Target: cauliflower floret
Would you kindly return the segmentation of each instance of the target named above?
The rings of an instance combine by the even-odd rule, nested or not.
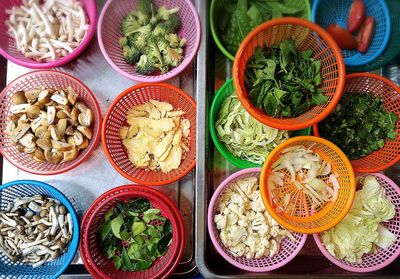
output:
[[[257,248],[255,255],[255,258],[259,258],[263,257],[266,253],[266,247],[262,245],[259,245]]]
[[[231,203],[232,202],[239,205],[243,205],[245,201],[244,200],[240,194],[236,193],[233,193],[230,199]]]
[[[253,200],[250,203],[251,209],[257,212],[263,212],[265,211],[265,207],[263,203],[262,198],[259,191],[257,191],[253,193],[251,199]]]
[[[279,252],[280,245],[279,244],[276,240],[272,239],[271,242],[271,244],[269,256],[271,257],[275,255]]]
[[[225,247],[230,247],[229,233],[225,230],[221,230],[219,235],[221,240],[221,241]]]
[[[281,229],[279,232],[279,235],[283,237],[287,237],[292,241],[294,242],[295,240],[295,238],[291,232],[285,229]]]
[[[232,247],[230,247],[230,251],[237,257],[240,257],[244,255],[245,254],[246,246],[242,243],[238,243],[238,244]]]
[[[256,177],[248,177],[240,180],[240,184],[238,183],[237,183],[240,188],[247,196],[247,197],[251,197],[253,191],[254,186],[258,185],[258,178]]]
[[[239,243],[243,241],[247,235],[247,232],[245,228],[236,225],[232,225],[229,231],[230,232],[229,236],[231,244],[231,246],[235,246]]]
[[[227,217],[221,214],[218,214],[214,216],[214,221],[216,225],[217,229],[221,230],[226,228],[227,222]]]
[[[230,210],[229,214],[226,215],[227,219],[227,226],[235,225],[237,223],[239,219],[237,214],[231,211]]]
[[[278,226],[272,226],[270,232],[271,236],[275,238],[279,235],[280,231],[280,227]]]

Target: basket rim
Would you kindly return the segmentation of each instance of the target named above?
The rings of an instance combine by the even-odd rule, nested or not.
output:
[[[106,14],[108,10],[112,3],[119,0],[108,0],[104,5],[99,18],[97,27],[98,39],[98,43],[103,56],[111,67],[120,74],[130,79],[138,82],[149,83],[159,83],[173,78],[181,74],[190,64],[194,58],[197,54],[200,44],[202,35],[201,26],[200,20],[196,9],[193,4],[190,0],[179,0],[185,2],[189,7],[194,20],[194,23],[196,27],[196,41],[195,41],[192,53],[188,56],[185,55],[184,59],[181,64],[174,68],[166,74],[160,74],[155,76],[143,77],[136,74],[130,74],[126,72],[117,66],[110,57],[104,44],[103,37],[103,31],[106,27],[103,26],[103,22]]]
[[[225,159],[235,166],[241,169],[247,168],[262,167],[262,164],[258,164],[245,160],[233,155],[219,139],[215,127],[216,118],[213,114],[217,114],[220,107],[216,104],[224,97],[221,96],[225,94],[226,88],[231,85],[233,86],[233,79],[231,78],[224,83],[222,87],[218,90],[214,97],[210,108],[208,121],[211,137],[214,144],[217,149]],[[308,127],[300,131],[303,131],[310,136],[312,127]],[[297,136],[292,134],[291,137]],[[234,93],[234,89],[233,91],[230,93]]]
[[[302,238],[300,242],[297,243],[295,251],[286,259],[276,264],[266,267],[250,267],[240,263],[231,258],[223,249],[217,240],[217,237],[214,233],[213,229],[214,227],[213,222],[214,212],[213,210],[218,199],[222,191],[227,187],[234,181],[240,177],[247,174],[256,173],[260,174],[262,168],[246,168],[238,171],[230,175],[223,180],[218,186],[214,192],[211,199],[208,207],[207,220],[208,233],[215,248],[220,255],[227,261],[233,265],[243,270],[254,272],[265,272],[274,270],[279,268],[285,265],[295,258],[300,251],[304,245],[308,236],[307,234],[302,234]]]
[[[291,17],[285,17],[268,21],[258,26],[249,33],[243,41],[235,57],[232,73],[235,89],[238,96],[242,104],[245,108],[254,118],[268,126],[284,130],[300,130],[319,122],[328,116],[336,106],[342,95],[345,84],[345,66],[343,58],[339,48],[333,37],[328,32],[318,25],[307,20]],[[338,68],[337,86],[332,99],[322,111],[314,117],[300,123],[294,123],[288,124],[282,123],[281,119],[269,116],[269,115],[256,109],[249,99],[248,101],[246,90],[240,86],[238,78],[239,62],[246,49],[251,46],[249,45],[250,41],[260,33],[274,26],[287,24],[299,25],[307,28],[315,32],[325,41],[335,57],[335,63]],[[311,109],[302,114],[303,115],[308,113]],[[287,119],[296,119],[294,118],[284,118]]]
[[[34,180],[16,180],[4,184],[0,186],[0,192],[6,189],[14,186],[18,186],[22,184],[28,184],[35,187],[44,189],[50,192],[54,192],[58,194],[62,197],[60,203],[64,205],[68,210],[71,215],[73,222],[73,233],[71,241],[68,246],[67,251],[62,255],[66,255],[65,263],[62,264],[61,267],[51,278],[57,278],[63,274],[74,258],[78,249],[80,238],[80,228],[77,215],[74,207],[65,195],[59,190],[53,186],[43,182]],[[72,252],[68,253],[68,251],[70,248]]]
[[[319,249],[326,258],[332,263],[336,265],[345,270],[353,272],[359,272],[363,273],[376,271],[381,269],[385,267],[391,263],[395,260],[400,256],[400,246],[398,246],[395,253],[390,257],[383,262],[377,265],[368,267],[352,267],[346,264],[346,261],[337,259],[328,252],[321,240],[319,234],[313,234],[313,238],[315,242]],[[394,189],[398,196],[400,196],[400,188],[388,177],[383,174],[379,173],[371,173],[367,174],[363,174],[359,176],[366,176],[370,175],[378,177],[382,179],[390,185]],[[396,211],[400,211],[398,207],[396,207]]]
[[[97,6],[95,0],[85,0],[87,1],[82,1],[86,14],[89,19],[89,28],[87,33],[85,37],[81,43],[73,52],[62,58],[58,59],[54,61],[46,62],[37,62],[33,59],[32,62],[26,62],[19,59],[11,55],[5,50],[2,48],[0,48],[0,54],[8,60],[12,62],[21,66],[33,69],[48,69],[62,66],[70,62],[76,58],[86,49],[93,38],[96,31],[97,21]]]
[[[355,78],[364,77],[370,78],[372,79],[376,79],[388,85],[400,95],[400,89],[395,83],[388,79],[379,75],[371,73],[354,73],[346,75],[346,80]],[[399,154],[391,161],[390,162],[379,167],[372,168],[360,167],[354,167],[353,165],[353,168],[355,172],[367,173],[374,173],[382,171],[392,166],[398,162],[400,161],[400,151]],[[318,125],[320,123],[317,123],[313,125],[313,134],[318,137],[322,137],[321,136],[319,132]],[[356,160],[359,160],[368,158],[372,153],[362,158]],[[350,162],[357,161],[355,160],[350,160]],[[373,152],[376,152],[380,150],[380,149],[377,150]]]
[[[174,177],[166,180],[160,181],[150,181],[143,179],[139,179],[135,177],[131,176],[126,173],[116,164],[108,147],[106,141],[106,136],[108,128],[108,121],[112,112],[121,99],[127,95],[138,89],[148,87],[162,87],[167,88],[173,91],[177,94],[184,97],[196,111],[197,109],[196,103],[193,98],[181,89],[169,84],[163,83],[141,83],[130,87],[126,89],[116,97],[112,104],[109,107],[107,111],[103,121],[101,130],[102,146],[107,158],[110,163],[121,175],[129,180],[134,182],[140,184],[148,186],[161,186],[169,184],[177,181],[183,177],[191,171],[194,167],[196,163],[196,158],[193,159],[188,168],[180,173]],[[191,146],[189,152],[193,150],[194,147]],[[139,95],[140,93],[134,93]]]
[[[225,57],[234,62],[235,56],[230,53],[224,46],[220,39],[220,37],[217,30],[215,17],[216,9],[217,2],[221,0],[213,0],[211,1],[210,10],[210,27],[211,33],[215,43],[220,51],[225,55]],[[310,1],[302,1],[305,6],[305,11],[307,15],[307,19],[310,20],[311,18],[311,10]]]
[[[88,247],[88,242],[83,239],[88,239],[89,229],[92,225],[95,214],[98,214],[99,209],[105,204],[111,201],[117,197],[122,197],[127,194],[132,195],[139,193],[147,198],[150,202],[156,200],[165,205],[174,218],[179,231],[177,233],[177,238],[179,245],[174,254],[171,258],[175,257],[175,260],[171,260],[170,265],[166,265],[157,275],[158,276],[162,275],[165,277],[172,273],[173,271],[179,263],[179,261],[183,254],[186,241],[183,218],[175,204],[163,193],[153,188],[142,185],[127,184],[113,188],[107,191],[100,196],[92,203],[82,219],[81,228],[83,236],[80,239],[80,252],[83,254],[82,259],[86,267],[88,267],[89,272],[92,271],[94,276],[100,274],[99,270],[102,270],[96,266],[91,264],[92,259],[91,254],[86,252]],[[120,193],[113,194],[118,191]],[[101,276],[105,276],[104,272]],[[110,278],[107,275],[106,278]]]
[[[386,30],[382,44],[381,44],[379,49],[372,55],[367,59],[366,59],[362,62],[350,62],[349,64],[348,58],[344,58],[344,59],[346,66],[353,67],[362,67],[369,63],[371,63],[383,53],[387,46],[391,35],[391,19],[389,10],[387,5],[385,1],[383,0],[375,0],[373,1],[378,1],[383,12],[386,22],[385,27],[386,25]],[[317,9],[319,4],[322,3],[322,0],[314,0],[311,13],[311,21],[317,24],[316,19]]]
[[[283,226],[291,230],[296,232],[309,234],[318,233],[326,230],[334,226],[342,220],[350,209],[354,200],[356,189],[356,183],[355,174],[349,160],[343,152],[338,147],[328,140],[319,137],[311,136],[298,136],[290,139],[280,144],[273,150],[263,166],[260,178],[260,189],[263,202],[267,210],[274,219]],[[301,141],[315,142],[329,147],[343,160],[349,175],[350,185],[350,193],[349,198],[337,217],[327,225],[311,228],[301,228],[287,222],[278,215],[269,203],[269,199],[267,195],[267,186],[265,182],[269,174],[271,165],[272,167],[273,160],[281,151],[289,145]]]
[[[59,71],[50,69],[51,70],[35,70],[22,75],[18,77],[8,84],[3,90],[0,94],[1,99],[5,93],[18,83],[28,77],[33,76],[44,74],[56,75],[63,76],[70,80],[77,83],[81,87],[90,95],[94,105],[96,109],[94,119],[99,122],[99,127],[94,135],[90,141],[90,145],[93,141],[93,145],[88,149],[87,153],[82,156],[82,154],[79,154],[76,162],[68,167],[60,167],[60,169],[49,171],[40,171],[31,169],[15,161],[9,156],[8,152],[6,152],[0,147],[0,153],[13,165],[19,169],[32,174],[48,176],[51,175],[61,174],[69,171],[80,165],[82,163],[89,157],[96,148],[100,140],[102,122],[101,109],[96,96],[94,94],[82,81],[75,77],[71,75],[64,72]]]

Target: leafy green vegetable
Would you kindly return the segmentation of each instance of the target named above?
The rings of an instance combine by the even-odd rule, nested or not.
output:
[[[395,214],[395,206],[390,200],[386,198],[385,191],[379,184],[374,176],[368,176],[362,181],[363,187],[361,190],[357,191],[353,205],[349,212],[341,222],[331,229],[322,233],[321,239],[327,249],[332,255],[338,259],[352,262],[361,263],[363,254],[372,253],[376,250],[376,246],[386,249],[390,247],[396,239],[394,235],[379,223],[391,220]]]
[[[319,124],[319,128],[321,136],[328,139],[340,147],[350,159],[358,159],[366,156],[383,147],[386,139],[391,140],[397,138],[396,129],[396,123],[399,117],[394,113],[389,113],[385,108],[383,101],[371,93],[365,92],[363,93],[345,93],[335,109],[324,121]]]
[[[271,128],[259,122],[248,113],[241,104],[234,92],[233,94],[225,99],[220,108],[215,126],[219,140],[224,143],[225,147],[236,157],[258,164],[262,164],[269,153],[278,145],[289,138],[289,132]]]
[[[290,5],[287,0],[240,0],[236,1],[226,0],[222,4],[223,10],[218,16],[217,23],[225,48],[234,56],[241,43],[248,33],[258,25],[273,18],[288,16],[306,17],[306,11],[300,7],[295,7],[297,1],[291,1]]]
[[[312,56],[313,52],[311,50],[301,51],[297,51],[294,40],[289,38],[279,44],[264,49],[257,47],[252,58],[247,63],[245,71],[245,85],[249,93],[248,95],[253,105],[262,110],[267,114],[276,117],[295,117],[315,106],[326,102],[327,98],[323,93],[323,89],[318,87],[322,84],[321,65],[321,61],[315,60]]]
[[[105,255],[112,261],[117,269],[121,268],[126,271],[131,271],[144,270],[150,267],[156,259],[166,253],[172,239],[172,227],[170,221],[162,216],[160,210],[152,207],[147,199],[139,198],[141,199],[132,199],[124,203],[120,202],[115,207],[104,214],[104,221],[98,231],[100,245]]]

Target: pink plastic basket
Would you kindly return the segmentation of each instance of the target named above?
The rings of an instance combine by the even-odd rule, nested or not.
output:
[[[279,252],[278,254],[272,257],[264,257],[257,259],[248,259],[245,257],[236,257],[230,254],[219,239],[218,231],[215,225],[213,218],[215,214],[217,206],[217,201],[221,193],[235,181],[244,178],[252,176],[260,176],[261,168],[249,168],[236,172],[228,177],[218,186],[211,199],[208,210],[208,229],[211,240],[219,254],[226,260],[233,265],[244,270],[254,272],[266,272],[274,270],[283,266],[292,260],[301,250],[307,238],[307,235],[293,232],[293,235],[297,241],[293,242],[286,238],[282,240]]]
[[[61,72],[53,70],[42,70],[28,73],[19,77],[10,83],[2,92],[0,96],[0,152],[8,161],[18,168],[30,173],[42,175],[51,175],[63,173],[76,167],[86,159],[96,147],[100,139],[101,119],[101,111],[96,98],[89,88],[76,78]],[[11,101],[11,96],[18,91],[36,88],[41,86],[53,88],[60,87],[64,88],[70,86],[78,93],[78,100],[80,100],[91,109],[94,114],[94,123],[92,127],[93,136],[87,148],[79,153],[78,157],[74,160],[69,162],[59,164],[43,163],[36,162],[28,155],[24,153],[20,153],[16,147],[5,133],[6,127],[9,121],[10,112],[10,108],[13,104]]]
[[[390,222],[382,224],[397,237],[394,244],[387,249],[378,248],[378,252],[375,254],[367,254],[362,257],[362,263],[359,264],[355,263],[351,263],[344,260],[339,260],[337,259],[327,251],[318,234],[313,235],[315,241],[318,247],[325,257],[334,264],[347,271],[364,273],[365,272],[371,272],[376,271],[385,267],[399,257],[400,253],[400,190],[396,184],[390,179],[384,175],[379,173],[365,174],[366,175],[373,175],[378,181],[381,186],[385,189],[387,197],[395,204],[396,210],[395,217]]]
[[[196,54],[200,43],[201,33],[200,21],[195,8],[190,0],[152,0],[157,7],[163,5],[169,8],[180,7],[179,14],[182,22],[179,34],[188,41],[184,49],[184,59],[180,65],[165,74],[153,75],[141,75],[136,72],[133,65],[129,65],[124,61],[122,51],[119,45],[119,39],[121,36],[120,27],[120,23],[123,17],[129,12],[135,9],[137,5],[138,0],[108,0],[104,6],[99,19],[98,30],[98,37],[100,48],[107,62],[118,72],[126,77],[139,82],[161,82],[172,78],[180,74],[192,61]]]
[[[97,12],[96,1],[94,0],[81,0],[83,4],[90,24],[89,29],[82,43],[70,54],[58,60],[49,62],[39,62],[26,57],[16,49],[14,39],[6,33],[8,29],[5,22],[10,17],[6,13],[6,9],[9,9],[13,6],[19,6],[22,4],[22,0],[4,0],[0,2],[0,34],[4,34],[0,38],[0,54],[10,61],[22,66],[34,69],[46,69],[63,66],[74,59],[82,53],[88,45],[93,37],[96,29]]]

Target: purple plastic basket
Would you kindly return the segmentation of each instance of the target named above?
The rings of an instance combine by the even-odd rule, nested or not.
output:
[[[396,209],[396,213],[393,219],[389,222],[383,224],[386,228],[396,236],[396,240],[394,244],[387,249],[382,249],[378,247],[378,252],[375,254],[367,254],[362,257],[362,263],[359,264],[337,259],[327,251],[318,234],[313,235],[315,241],[318,247],[325,257],[334,264],[347,271],[363,273],[376,271],[385,267],[399,257],[400,253],[400,189],[393,181],[384,175],[379,173],[375,173],[371,174],[366,174],[362,176],[373,175],[386,192],[386,196],[394,203]]]
[[[73,52],[66,56],[57,60],[48,62],[39,62],[30,58],[25,57],[23,54],[16,49],[14,38],[7,34],[8,29],[5,22],[9,17],[6,13],[6,9],[9,9],[13,6],[19,6],[22,4],[22,0],[0,0],[0,33],[3,34],[0,38],[0,54],[14,63],[28,68],[37,69],[48,69],[65,65],[74,59],[82,53],[88,45],[93,37],[96,29],[97,12],[96,1],[94,0],[80,0],[84,4],[84,8],[89,21],[89,29],[81,44]]]
[[[201,36],[201,27],[199,18],[195,8],[190,0],[153,0],[153,3],[158,7],[163,5],[169,8],[180,7],[179,14],[182,22],[179,35],[188,40],[184,49],[184,59],[178,67],[171,69],[167,74],[142,75],[137,73],[134,66],[128,64],[124,61],[121,47],[119,45],[119,39],[121,36],[120,27],[120,23],[123,17],[136,8],[138,0],[108,0],[104,6],[99,19],[98,30],[98,37],[100,48],[107,62],[118,72],[128,78],[138,82],[162,82],[178,75],[190,64],[196,55],[199,47]]]
[[[211,240],[219,254],[226,260],[233,265],[241,269],[252,272],[266,272],[274,270],[283,266],[292,260],[301,250],[307,238],[307,235],[293,232],[292,233],[296,240],[294,243],[287,238],[283,239],[281,243],[279,253],[271,258],[266,256],[258,259],[248,259],[245,257],[236,257],[230,254],[219,239],[218,231],[213,220],[216,209],[216,203],[222,191],[226,188],[230,186],[233,181],[251,176],[260,176],[261,168],[247,168],[249,169],[244,169],[233,174],[226,178],[218,187],[214,193],[210,202],[208,210],[208,229]]]

